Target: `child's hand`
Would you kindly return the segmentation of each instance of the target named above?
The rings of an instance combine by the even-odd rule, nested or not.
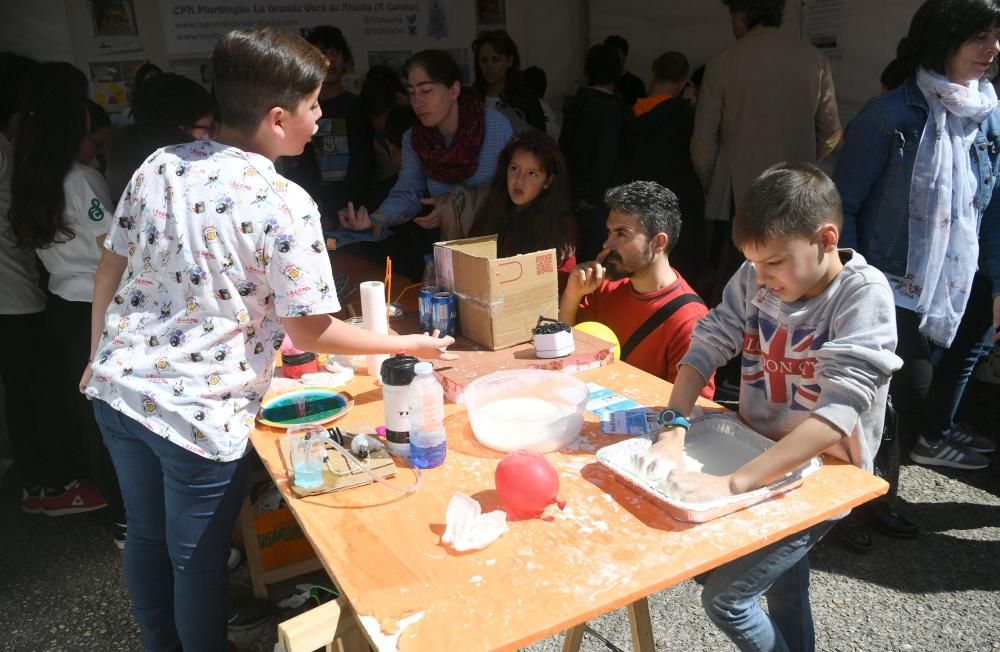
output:
[[[572,296],[580,298],[593,292],[601,285],[605,276],[605,270],[603,262],[610,252],[609,248],[603,248],[595,260],[577,265],[569,274],[566,290]]]
[[[697,503],[704,502],[733,495],[730,475],[718,476],[695,472],[674,471],[666,478],[666,486],[668,494],[672,497],[680,501]]]
[[[427,359],[456,360],[459,356],[446,350],[455,340],[452,336],[439,337],[439,330],[434,330],[432,334],[410,335],[403,336],[407,341],[405,349],[408,353],[417,357]]]
[[[367,208],[363,206],[355,210],[353,202],[348,202],[346,210],[342,210],[338,212],[338,216],[341,227],[348,230],[359,231],[368,230],[372,228],[372,223]]]
[[[673,442],[665,440],[658,440],[647,451],[640,455],[637,461],[640,473],[644,474],[650,480],[663,480],[670,474],[675,472],[679,473],[684,471],[685,467],[682,449],[678,450],[677,445]]]

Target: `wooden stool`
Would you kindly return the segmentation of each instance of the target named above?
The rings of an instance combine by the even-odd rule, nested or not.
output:
[[[310,652],[322,647],[327,652],[370,652],[371,649],[355,619],[352,610],[344,598],[340,597],[278,624],[278,639],[287,652]]]

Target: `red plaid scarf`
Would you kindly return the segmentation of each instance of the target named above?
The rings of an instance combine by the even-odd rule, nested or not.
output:
[[[459,119],[458,128],[450,145],[446,145],[444,138],[437,128],[424,126],[418,123],[412,130],[411,143],[422,164],[423,177],[448,184],[457,184],[473,175],[478,167],[478,160],[484,137],[484,104],[481,98],[473,94],[463,93],[458,100]]]

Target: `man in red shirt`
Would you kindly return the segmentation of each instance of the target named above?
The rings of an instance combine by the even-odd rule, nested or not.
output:
[[[676,365],[687,351],[695,323],[707,313],[707,308],[687,282],[670,266],[668,255],[676,243],[681,230],[681,219],[677,197],[669,190],[654,182],[638,181],[609,189],[603,197],[610,211],[607,222],[608,236],[596,260],[578,265],[571,272],[560,301],[559,320],[571,324],[596,320],[612,329],[622,344],[622,360],[647,372],[671,382],[677,377]],[[701,393],[707,398],[714,396],[714,378]]]

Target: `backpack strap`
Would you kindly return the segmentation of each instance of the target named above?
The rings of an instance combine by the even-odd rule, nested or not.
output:
[[[683,306],[690,303],[698,303],[705,305],[703,301],[696,293],[685,293],[673,299],[661,307],[654,313],[638,328],[632,334],[621,348],[621,359],[625,361],[644,339],[668,319]]]

